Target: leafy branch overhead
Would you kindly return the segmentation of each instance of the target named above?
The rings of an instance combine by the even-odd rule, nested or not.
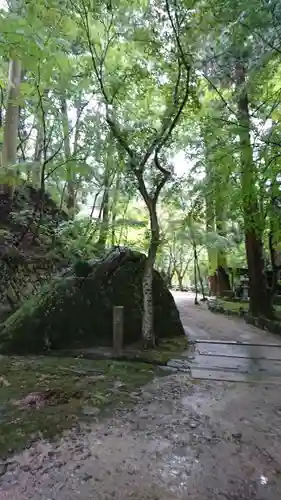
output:
[[[171,174],[171,170],[166,166],[165,149],[178,122],[189,97],[190,77],[191,70],[188,56],[184,56],[181,41],[181,33],[185,28],[173,20],[171,9],[167,3],[165,11],[153,6],[143,8],[142,15],[151,16],[152,22],[151,32],[144,28],[135,30],[137,22],[127,19],[129,25],[126,31],[122,26],[124,12],[117,7],[111,6],[110,12],[101,8],[99,12],[91,7],[91,2],[84,0],[71,5],[79,14],[80,29],[86,34],[85,41],[90,54],[94,75],[103,99],[105,118],[116,139],[126,152],[129,166],[136,175],[142,195],[146,198],[149,196],[142,179],[145,168],[148,164],[157,171],[156,188],[152,197],[158,198],[161,189]],[[139,39],[141,33],[143,38]]]

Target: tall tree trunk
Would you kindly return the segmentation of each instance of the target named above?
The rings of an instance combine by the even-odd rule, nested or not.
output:
[[[209,130],[203,124],[202,129],[205,147],[205,167],[207,188],[205,197],[206,207],[206,226],[207,232],[211,233],[216,231],[218,235],[225,236],[226,232],[225,227],[225,218],[226,198],[225,191],[222,187],[222,183],[226,188],[229,181],[229,172],[225,169],[220,169],[219,165],[213,164],[213,160],[210,156],[208,149],[208,141],[211,139]],[[208,248],[209,276],[210,295],[217,296],[229,295],[231,292],[231,286],[227,271],[227,259],[226,250],[219,248]]]
[[[280,217],[280,212],[278,208],[276,197],[272,195],[271,198],[271,205],[270,224],[268,240],[269,246],[272,273],[272,277],[270,285],[270,292],[272,304],[274,304],[274,298],[277,292],[278,284],[279,279],[280,281],[281,261],[281,254],[279,246],[280,236],[279,237]]]
[[[272,275],[270,292],[272,300],[272,303],[274,303],[274,297],[276,293],[277,289],[278,282],[280,278],[280,251],[277,251],[275,246],[274,237],[274,232],[270,229],[269,236],[269,248],[271,261]]]
[[[227,257],[226,252],[223,248],[218,248],[217,251],[216,283],[216,296],[231,296],[232,292],[228,271],[227,264]],[[225,201],[219,192],[219,186],[217,186],[216,201],[216,228],[218,236],[226,237],[225,218],[225,207],[224,205]]]
[[[67,102],[64,91],[62,93],[61,98],[61,102],[62,122],[63,130],[64,152],[66,165],[67,175],[67,191],[66,202],[69,216],[74,218],[75,212],[75,183],[71,158],[70,135],[69,122],[68,115]]]
[[[262,238],[263,230],[261,218],[259,214],[257,187],[257,176],[250,137],[250,121],[248,96],[246,88],[245,68],[241,62],[237,62],[236,67],[236,81],[238,120],[239,128],[241,170],[241,182],[244,218],[245,240],[248,268],[250,305],[249,309],[252,316],[259,316],[272,317],[273,313],[270,297],[267,288],[266,276],[264,271],[263,244]]]
[[[205,151],[206,169],[206,174],[207,188],[205,197],[206,209],[206,229],[207,233],[215,233],[215,203],[214,201],[215,195],[213,183],[213,177],[210,164],[209,165],[207,150]],[[208,256],[208,275],[209,283],[210,295],[215,296],[217,293],[217,281],[216,277],[217,261],[217,249],[208,246],[207,250]],[[205,143],[207,140],[205,138]]]
[[[3,181],[0,180],[0,202],[1,222],[6,220],[10,212],[17,174],[15,169],[8,168],[16,164],[17,158],[18,129],[19,125],[19,105],[18,101],[20,92],[21,70],[21,61],[14,59],[10,61],[9,68],[9,76],[7,97],[8,97],[6,112],[3,135],[3,144],[1,162],[1,177],[3,174]]]

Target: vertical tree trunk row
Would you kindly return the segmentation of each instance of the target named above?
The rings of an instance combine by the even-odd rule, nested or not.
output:
[[[245,69],[242,63],[237,62],[236,67],[236,81],[237,101],[240,147],[241,179],[241,185],[244,216],[245,245],[246,249],[248,268],[249,284],[250,306],[250,313],[255,316],[261,315],[267,317],[271,317],[273,313],[264,270],[263,245],[263,223],[259,212],[257,186],[257,178],[256,167],[254,162],[250,134],[251,126],[250,121],[248,97],[246,87],[246,78]]]

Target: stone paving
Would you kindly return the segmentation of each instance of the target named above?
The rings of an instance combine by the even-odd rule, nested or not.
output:
[[[192,377],[196,379],[219,380],[238,382],[254,382],[268,384],[281,384],[281,342],[278,337],[273,336],[254,327],[245,324],[242,319],[230,319],[223,316],[210,314],[206,309],[206,305],[202,303],[198,306],[193,304],[193,294],[175,292],[174,295],[178,305],[184,324],[187,333],[194,343],[194,353],[191,360],[188,352],[185,359],[179,360],[171,360],[168,365],[183,372],[190,368]],[[213,333],[217,323],[219,332],[222,324],[225,325],[223,339],[216,339],[218,332]],[[206,324],[202,323],[206,317]]]

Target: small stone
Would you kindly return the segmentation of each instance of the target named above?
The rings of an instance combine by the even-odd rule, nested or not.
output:
[[[6,465],[8,464],[4,462],[0,462],[0,476],[4,475],[6,473],[8,465]]]
[[[84,407],[82,411],[85,416],[95,416],[99,414],[100,410],[99,408],[95,407]]]
[[[190,422],[189,427],[193,429],[198,427],[198,423],[193,421],[194,422]]]
[[[241,440],[242,436],[242,433],[238,432],[236,433],[232,433],[232,436],[234,439]]]
[[[31,470],[31,466],[28,464],[24,464],[19,468],[25,472],[27,472]]]
[[[92,479],[93,476],[91,474],[87,473],[84,474],[82,479],[84,480],[82,481],[90,481],[88,480]]]
[[[57,461],[56,461],[54,465],[56,465],[54,466],[60,468],[63,467],[65,464],[66,466],[66,461],[63,461],[59,460]]]

